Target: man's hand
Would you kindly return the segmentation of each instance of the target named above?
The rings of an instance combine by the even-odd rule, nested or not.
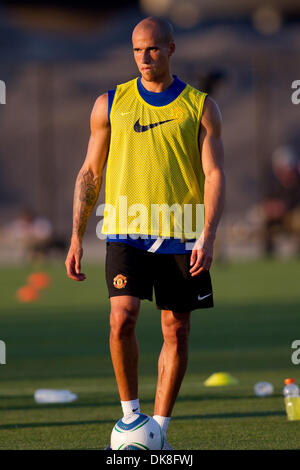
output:
[[[81,260],[83,253],[82,245],[80,241],[72,241],[69,250],[65,263],[66,268],[68,277],[76,281],[82,281],[86,279],[85,274],[80,272],[81,270]]]
[[[205,241],[204,244],[201,238],[196,241],[191,254],[190,260],[190,264],[192,267],[190,271],[192,277],[197,275],[202,272],[210,269],[213,257],[213,241]]]

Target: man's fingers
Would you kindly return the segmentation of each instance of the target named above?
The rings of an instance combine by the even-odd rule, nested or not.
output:
[[[81,265],[79,256],[77,254],[75,264],[75,270],[78,275],[80,273]]]
[[[197,258],[197,251],[193,249],[190,257],[190,266],[192,266],[195,262]]]
[[[74,280],[77,281],[82,281],[86,279],[86,277],[84,273],[74,273],[70,271],[67,272],[69,278]]]
[[[190,270],[191,275],[194,276],[205,270],[209,270],[211,265],[212,259],[212,257],[206,254],[201,250],[197,250],[197,257],[196,261],[194,265]]]
[[[73,275],[77,274],[76,273],[75,268],[76,262],[74,257],[72,257],[69,264],[69,272]]]
[[[196,263],[196,264],[193,268],[193,270],[190,270],[191,276],[195,276],[199,274],[203,271],[207,271],[210,269],[212,261],[212,257],[208,255],[205,255],[201,261]]]
[[[80,261],[78,266],[78,264],[74,256],[69,260],[67,258],[65,265],[66,265],[67,273],[68,277],[74,280],[78,281],[82,281],[87,278],[86,277],[85,274],[80,272]]]
[[[71,259],[66,265],[68,278],[69,277],[73,279],[76,279],[75,264],[75,260]]]
[[[195,255],[194,255],[196,258],[193,266],[190,270],[190,274],[191,273],[197,270],[202,263],[203,261],[204,254],[203,252],[199,250],[195,250]]]

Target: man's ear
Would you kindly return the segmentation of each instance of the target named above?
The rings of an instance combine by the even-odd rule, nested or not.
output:
[[[174,42],[170,42],[169,44],[168,51],[168,55],[169,57],[175,52],[176,48],[175,44]]]

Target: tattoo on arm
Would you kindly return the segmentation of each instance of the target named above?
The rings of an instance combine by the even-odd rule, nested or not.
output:
[[[96,202],[98,197],[101,183],[101,179],[100,176],[96,175],[90,170],[82,170],[79,174],[76,181],[74,196],[73,223],[73,234],[82,238],[85,231],[88,220]]]

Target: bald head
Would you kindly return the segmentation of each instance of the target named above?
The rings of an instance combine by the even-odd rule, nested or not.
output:
[[[136,36],[142,33],[146,33],[153,35],[157,41],[163,44],[168,44],[174,41],[173,34],[173,28],[171,24],[167,21],[161,18],[155,17],[147,17],[138,23],[135,27],[132,34],[132,40]]]
[[[170,59],[175,50],[175,45],[173,39],[173,28],[166,20],[154,17],[147,17],[136,25],[133,31],[132,40],[134,56],[136,63],[144,81],[163,82],[169,83],[172,78],[170,74]]]

